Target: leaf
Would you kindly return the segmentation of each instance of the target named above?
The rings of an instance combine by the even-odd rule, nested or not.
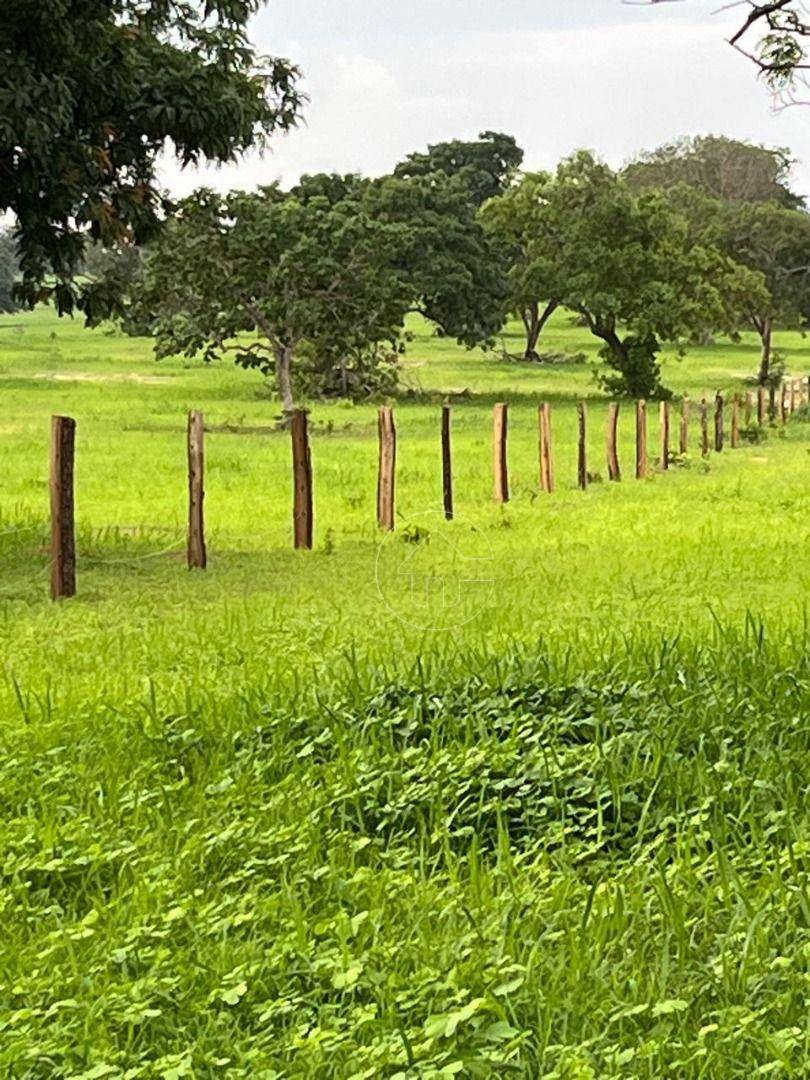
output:
[[[333,986],[337,989],[345,989],[354,985],[358,980],[363,970],[363,964],[359,962],[355,962],[343,971],[335,973],[332,980]]]
[[[519,1034],[519,1030],[511,1026],[508,1022],[501,1020],[491,1024],[480,1033],[486,1041],[499,1042],[508,1040]]]
[[[687,1002],[680,999],[670,999],[660,1002],[653,1006],[652,1013],[653,1017],[658,1017],[686,1011],[689,1007]]]
[[[247,991],[247,983],[243,981],[229,988],[221,993],[221,999],[226,1005],[236,1006]]]
[[[484,1002],[484,998],[477,998],[468,1003],[467,1005],[460,1009],[450,1013],[447,1019],[444,1032],[445,1037],[450,1037],[454,1035],[459,1025],[463,1024],[471,1018],[480,1009]]]

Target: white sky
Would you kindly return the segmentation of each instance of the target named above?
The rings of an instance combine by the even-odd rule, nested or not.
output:
[[[254,22],[252,37],[262,51],[289,57],[305,71],[304,89],[310,96],[303,127],[275,140],[273,151],[262,159],[252,156],[232,168],[180,171],[174,164],[166,163],[162,176],[175,195],[185,194],[198,185],[247,188],[277,179],[289,185],[305,171],[384,173],[408,153],[442,139],[473,137],[486,128],[513,133],[526,151],[526,168],[548,168],[572,150],[587,146],[617,166],[637,152],[684,134],[717,133],[790,148],[798,159],[795,188],[810,195],[810,112],[802,106],[776,112],[752,65],[729,47],[725,40],[740,22],[744,9],[716,13],[722,0],[688,0],[651,7],[624,5],[621,0],[272,0]]]

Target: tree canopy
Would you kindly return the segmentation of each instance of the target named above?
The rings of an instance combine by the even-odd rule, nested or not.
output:
[[[479,207],[488,199],[502,193],[523,162],[524,153],[511,135],[486,130],[474,141],[452,140],[429,146],[427,151],[413,153],[395,167],[393,176],[406,179],[421,178],[439,175],[459,179],[465,186],[474,204]]]
[[[132,280],[131,321],[151,324],[158,355],[200,353],[208,360],[229,354],[239,363],[273,375],[286,411],[293,407],[298,388],[347,393],[379,389],[389,376],[392,360],[399,351],[407,313],[418,310],[464,345],[483,344],[501,328],[505,313],[504,271],[462,184],[448,177],[362,179],[356,176],[307,175],[288,193],[273,185],[253,194],[235,192],[223,197],[205,189],[186,200],[150,249],[144,281]],[[112,271],[125,269],[117,258]]]
[[[365,201],[370,213],[378,220],[400,225],[403,242],[397,257],[397,267],[410,284],[413,296],[412,309],[421,313],[444,333],[469,347],[489,342],[502,327],[507,309],[508,284],[506,279],[507,267],[501,247],[488,236],[463,183],[457,179],[435,174],[407,179],[394,176],[382,178],[369,187]]]
[[[635,191],[627,181],[585,151],[563,161],[552,178],[526,176],[528,214],[521,252],[539,251],[538,280],[547,292],[543,299],[561,303],[580,314],[594,335],[604,342],[601,356],[610,371],[601,378],[608,390],[638,397],[664,396],[657,356],[662,341],[684,344],[689,338],[710,330],[735,328],[744,301],[750,301],[762,286],[760,277],[724,255],[716,246],[695,244],[686,219],[661,191]],[[485,213],[499,213],[495,207],[488,207]],[[531,261],[526,277],[531,280]],[[514,203],[514,192],[506,198]]]
[[[524,360],[539,361],[537,349],[540,336],[548,320],[561,303],[562,282],[557,268],[558,246],[557,239],[547,227],[547,215],[552,177],[545,173],[525,174],[502,195],[487,202],[482,209],[482,219],[493,241],[505,247],[509,260],[509,307],[523,322],[526,333]]]
[[[772,337],[776,322],[800,324],[810,309],[810,216],[804,209],[804,200],[793,193],[789,184],[792,159],[788,150],[758,146],[717,136],[684,139],[644,155],[625,169],[625,176],[634,187],[664,189],[688,221],[695,244],[717,246],[727,257],[759,274],[763,288],[757,288],[740,309],[740,326],[748,325],[755,329],[761,340],[761,356],[758,377],[763,386],[772,379]]]
[[[740,310],[740,328],[747,325],[756,331],[762,343],[758,382],[766,386],[778,373],[773,367],[773,332],[777,324],[801,326],[810,313],[810,215],[806,211],[791,209],[777,202],[749,202],[720,200],[709,197],[698,190],[682,186],[671,190],[671,196],[689,220],[691,231],[696,243],[714,245],[723,251],[728,258],[756,273],[761,283],[742,304]]]
[[[139,300],[153,314],[158,355],[201,353],[208,361],[229,354],[239,363],[274,375],[285,412],[295,407],[295,362],[353,355],[385,346],[395,349],[412,294],[395,265],[403,241],[402,227],[373,218],[358,198],[350,196],[331,202],[324,194],[293,195],[271,185],[256,193],[237,192],[224,196],[203,189],[184,201],[150,254],[145,285]]]
[[[155,234],[164,204],[155,176],[156,156],[169,144],[184,165],[206,159],[224,163],[297,121],[301,99],[296,87],[296,69],[286,60],[257,56],[246,36],[247,21],[261,4],[255,0],[89,0],[4,0],[0,31],[0,212],[12,211],[17,221],[22,274],[20,297],[30,305],[51,295],[61,313],[79,307],[96,315],[107,297],[77,284],[76,275],[88,237],[109,247],[147,240]]]
[[[723,136],[708,135],[682,138],[641,155],[625,169],[625,175],[633,186],[666,189],[682,184],[697,188],[716,199],[757,203],[772,201],[794,209],[803,206],[803,197],[794,194],[790,187],[790,174],[794,159],[788,150],[757,145]]]

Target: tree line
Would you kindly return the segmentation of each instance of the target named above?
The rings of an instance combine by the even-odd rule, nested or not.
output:
[[[15,219],[14,236],[0,235],[0,307],[51,301],[62,315],[79,309],[93,325],[113,315],[132,331],[152,334],[158,352],[229,356],[274,378],[285,408],[309,393],[368,394],[394,386],[409,312],[419,311],[443,333],[468,346],[491,347],[510,312],[525,324],[525,359],[541,361],[543,328],[556,309],[565,308],[600,340],[602,385],[617,394],[666,396],[658,355],[664,343],[680,348],[752,327],[761,339],[760,383],[777,379],[780,359],[772,347],[774,325],[802,326],[807,315],[808,216],[802,199],[789,189],[789,154],[722,138],[684,139],[614,171],[587,151],[575,153],[551,172],[522,172],[523,153],[511,136],[486,131],[478,140],[444,142],[409,156],[386,177],[311,175],[286,192],[275,184],[252,193],[200,191],[176,206],[156,182],[157,156],[168,144],[181,164],[231,161],[298,123],[304,101],[293,62],[258,55],[246,31],[262,0],[81,0],[7,0],[0,31],[0,210]],[[759,26],[768,31],[752,55],[774,90],[794,88],[806,69],[806,23],[796,0],[751,4],[734,42],[739,48]]]
[[[277,185],[223,195],[203,189],[180,203],[144,257],[132,249],[92,252],[86,264],[88,295],[101,294],[131,331],[153,335],[158,355],[201,355],[209,360],[230,355],[241,365],[258,369],[273,379],[286,411],[300,395],[327,394],[361,396],[394,388],[409,312],[420,312],[441,333],[465,345],[492,348],[509,314],[520,318],[525,328],[524,360],[542,363],[542,330],[555,310],[566,309],[600,341],[599,382],[613,395],[667,397],[658,356],[665,343],[683,351],[720,333],[734,337],[753,328],[762,340],[758,379],[765,386],[781,378],[781,359],[772,346],[775,325],[802,326],[810,311],[810,216],[790,184],[790,154],[715,136],[684,139],[640,156],[618,171],[583,150],[568,157],[552,172],[522,172],[523,153],[512,136],[487,131],[476,140],[444,142],[409,156],[384,178],[315,174],[284,191]]]

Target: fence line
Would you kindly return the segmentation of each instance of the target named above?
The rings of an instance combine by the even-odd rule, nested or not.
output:
[[[50,487],[51,540],[49,566],[52,599],[58,600],[76,595],[76,547],[74,491],[76,420],[56,415],[51,420]],[[188,414],[187,441],[188,463],[188,523],[186,541],[188,568],[205,569],[207,564],[204,515],[205,487],[204,416],[197,410]],[[293,538],[296,549],[312,549],[314,538],[312,459],[306,410],[294,410],[291,420],[293,483]],[[391,532],[395,529],[396,429],[393,407],[380,407],[378,418],[379,453],[377,497],[378,528]],[[760,386],[756,403],[758,424],[763,427],[767,416],[786,425],[799,409],[810,405],[810,376],[783,381],[778,396],[774,387],[770,410],[766,409],[764,388]],[[493,495],[497,504],[509,502],[508,431],[508,404],[498,402],[493,411]],[[549,495],[556,489],[550,403],[543,402],[538,409],[540,488]],[[452,520],[455,515],[451,435],[453,410],[445,403],[441,416],[442,493],[445,519]],[[641,480],[649,475],[647,406],[643,399],[635,405],[635,476]],[[619,403],[611,402],[608,411],[605,442],[609,480],[620,481],[622,474],[618,448]],[[577,402],[577,486],[584,491],[589,485],[586,402]],[[749,431],[754,409],[753,395],[748,391],[743,402],[736,392],[731,399],[731,449],[741,445],[741,409]],[[671,463],[671,415],[669,401],[660,402],[660,469],[667,471]],[[721,391],[715,395],[714,422],[714,451],[724,451],[726,399]],[[705,458],[710,453],[708,403],[705,393],[700,402],[701,453]],[[690,400],[684,395],[680,418],[680,454],[688,453]],[[91,562],[127,564],[178,551],[180,543],[162,552],[113,560],[85,556]],[[0,537],[37,530],[40,525],[0,529]]]

